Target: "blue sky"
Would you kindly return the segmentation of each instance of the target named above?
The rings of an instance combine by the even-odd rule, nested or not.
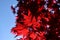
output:
[[[17,40],[13,37],[15,36],[10,32],[12,27],[16,26],[15,25],[15,17],[11,10],[10,6],[13,5],[14,5],[18,2],[15,0],[0,0],[0,40]]]

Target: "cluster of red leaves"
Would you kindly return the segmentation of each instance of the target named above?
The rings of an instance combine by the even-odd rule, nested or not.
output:
[[[19,22],[23,22],[25,24],[17,23],[16,24],[16,28],[15,26],[12,30],[14,34],[15,32],[16,36],[17,36],[21,35],[26,36],[30,35],[28,36],[33,39],[33,40],[37,38],[35,37],[38,37],[38,35],[42,38],[44,38],[44,33],[45,35],[44,31],[40,32],[42,31],[34,33],[33,29],[34,30],[37,31],[39,30],[35,28],[40,28],[41,24],[42,23],[38,20],[41,20],[40,16],[37,17],[37,22],[35,17],[33,17],[33,19],[31,13],[28,9],[28,15],[22,14],[23,18],[24,16],[24,20],[22,19],[23,20]],[[40,40],[40,38],[37,39]],[[17,17],[17,19],[18,19],[18,18]],[[33,28],[30,28],[31,27]],[[30,31],[31,31],[31,32],[30,33]]]
[[[49,38],[50,35],[54,35],[54,33],[51,32],[56,32],[56,34],[58,34],[58,32],[55,31],[55,29],[60,30],[60,29],[57,29],[57,28],[60,28],[59,26],[60,26],[59,24],[60,24],[59,22],[60,22],[60,19],[59,18],[60,18],[60,16],[59,16],[59,10],[57,9],[57,7],[55,7],[56,6],[56,3],[55,2],[49,0],[49,4],[47,4],[48,6],[47,10],[44,9],[44,4],[45,4],[45,1],[44,0],[17,0],[18,2],[17,6],[19,9],[17,10],[17,16],[16,16],[16,27],[13,27],[11,31],[17,36],[23,35],[23,38],[21,38],[16,40],[52,40],[53,39],[53,40],[56,40],[58,38],[54,39],[55,37],[51,37],[51,38]],[[55,11],[55,14],[53,14],[51,13],[52,6],[56,8],[53,8],[53,9],[56,9],[54,10]],[[14,8],[11,6],[11,7],[14,13],[16,13],[15,11],[15,8]],[[58,12],[58,14],[56,12]],[[49,25],[48,27],[47,25]],[[54,29],[53,31],[52,29]],[[52,5],[52,4],[54,4]],[[57,21],[57,20],[59,20]],[[55,22],[57,22],[55,23]],[[52,3],[51,3],[52,2]],[[51,3],[51,4],[50,3]],[[57,10],[58,10],[58,11]],[[57,19],[56,19],[57,18]],[[55,26],[55,27],[54,27]],[[57,27],[56,26],[57,26]],[[59,39],[59,38],[58,39]]]

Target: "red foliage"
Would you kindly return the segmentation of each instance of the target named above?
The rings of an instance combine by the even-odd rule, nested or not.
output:
[[[55,40],[54,38],[56,38],[51,36],[51,38],[49,37],[51,33],[51,35],[54,35],[55,36],[55,33],[56,33],[57,36],[59,34],[59,32],[56,32],[56,30],[55,30],[57,28],[58,30],[60,30],[59,28],[60,28],[60,27],[59,27],[60,25],[59,25],[60,23],[59,24],[60,20],[59,20],[60,16],[59,16],[59,13],[60,11],[57,9],[57,7],[54,8],[54,6],[56,6],[55,4],[57,3],[51,3],[51,2],[53,2],[53,1],[48,0],[49,3],[47,4],[48,5],[48,7],[44,7],[44,5],[46,5],[46,3],[47,1],[44,1],[44,0],[18,0],[18,3],[17,6],[19,9],[17,10],[17,16],[16,16],[16,26],[15,27],[13,27],[11,31],[13,33],[17,36],[23,35],[23,38],[21,38],[16,40],[51,40],[54,39]],[[13,10],[14,13],[16,13],[15,8],[13,6],[11,6],[11,9]],[[54,10],[55,11],[54,13],[52,12],[53,11],[53,9],[56,9]],[[58,14],[56,12],[58,12]],[[58,11],[55,10],[58,10]],[[46,26],[49,25],[49,26]],[[52,5],[52,4],[54,4]],[[46,8],[48,8],[46,9]],[[58,18],[56,19],[56,18]],[[55,22],[57,22],[55,23]],[[54,27],[54,26],[56,26]],[[55,29],[53,30],[53,29]],[[53,33],[53,32],[55,32]],[[50,3],[51,3],[51,4]],[[53,7],[52,6],[53,6]],[[52,9],[52,10],[51,9]],[[58,21],[57,20],[58,20]],[[57,38],[56,39],[57,39]],[[59,39],[59,38],[58,39]]]

